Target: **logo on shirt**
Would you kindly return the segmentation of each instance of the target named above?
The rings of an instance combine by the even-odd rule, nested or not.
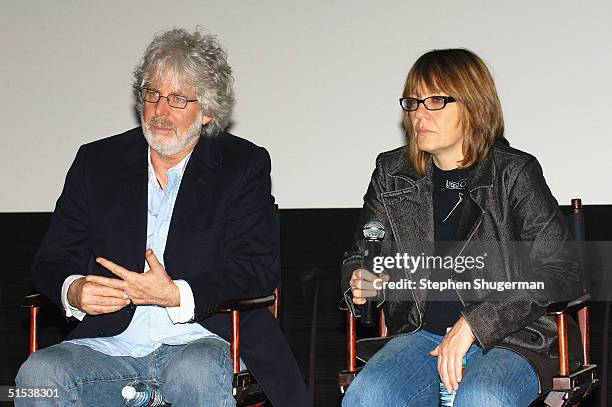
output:
[[[467,185],[467,178],[454,182],[456,181],[446,180],[446,188],[449,189],[454,190],[458,190],[465,189]]]

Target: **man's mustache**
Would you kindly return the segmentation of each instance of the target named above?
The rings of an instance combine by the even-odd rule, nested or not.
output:
[[[164,119],[156,117],[152,117],[147,123],[149,125],[154,127],[163,129],[168,130],[176,130],[175,126],[171,121]]]

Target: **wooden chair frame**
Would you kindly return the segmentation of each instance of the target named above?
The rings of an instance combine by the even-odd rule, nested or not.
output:
[[[237,406],[250,407],[263,407],[267,402],[265,395],[256,385],[256,380],[248,370],[241,370],[240,365],[240,312],[253,309],[267,307],[278,320],[280,307],[280,290],[278,287],[271,296],[234,300],[225,302],[217,308],[217,312],[230,314],[232,336],[230,345],[233,373],[232,389]],[[38,351],[38,335],[39,329],[38,322],[40,311],[44,301],[41,294],[33,294],[22,298],[21,308],[29,308],[30,312],[29,335],[29,353]]]
[[[555,407],[575,406],[582,400],[589,396],[593,389],[598,384],[597,371],[597,365],[591,364],[590,355],[590,334],[588,301],[591,297],[586,294],[576,300],[571,302],[552,303],[547,310],[547,315],[555,316],[557,320],[559,352],[560,356],[559,363],[559,374],[553,378],[553,387],[547,394],[536,401],[543,401],[546,406]],[[363,367],[357,366],[356,342],[357,338],[356,329],[357,319],[345,306],[340,309],[346,312],[347,320],[346,338],[347,352],[346,368],[338,373],[338,383],[341,394],[344,394],[354,378]],[[567,330],[567,318],[572,313],[576,313],[580,330],[582,346],[582,364],[579,370],[571,372],[569,366],[569,352]],[[384,313],[381,309],[379,313],[379,323],[378,328],[380,337],[387,337],[387,331],[384,321]]]

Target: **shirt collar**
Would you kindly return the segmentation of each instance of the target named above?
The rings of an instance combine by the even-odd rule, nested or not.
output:
[[[151,160],[151,147],[149,146],[147,151],[148,169],[148,182],[154,184],[157,191],[163,190],[162,189],[157,179]],[[185,170],[186,166],[193,151],[192,151],[184,157],[179,163],[169,169],[168,168],[168,173],[177,173],[181,178]]]

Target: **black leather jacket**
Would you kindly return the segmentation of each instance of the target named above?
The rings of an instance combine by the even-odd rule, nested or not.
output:
[[[526,242],[528,249],[528,265],[516,259],[509,245],[499,244],[501,263],[485,269],[483,278],[501,281],[536,280],[545,282],[545,290],[517,290],[500,302],[500,293],[495,291],[479,291],[477,301],[463,300],[464,307],[461,312],[485,352],[494,347],[504,347],[518,352],[530,361],[538,373],[542,392],[551,386],[551,378],[558,370],[557,330],[555,320],[545,315],[547,305],[554,301],[567,300],[581,295],[579,266],[574,253],[568,246],[569,232],[562,214],[544,179],[541,168],[535,157],[497,141],[485,158],[473,168],[463,206],[458,233],[463,255],[483,242]],[[370,220],[380,220],[387,231],[384,241],[401,253],[414,249],[410,244],[416,241],[433,241],[433,189],[431,164],[425,176],[418,174],[411,165],[403,147],[379,155],[371,181],[366,194],[353,249],[346,254],[342,270],[343,293],[348,289],[348,282],[353,271],[361,266],[363,247],[361,232],[364,223]],[[384,307],[387,326],[391,335],[412,333],[420,329],[426,307],[426,290],[413,290],[412,301],[386,301]],[[571,321],[569,331],[572,366],[579,360],[580,342],[576,324]],[[364,340],[359,344],[358,353],[365,361],[386,342],[379,340]],[[413,278],[429,277],[417,271]]]

